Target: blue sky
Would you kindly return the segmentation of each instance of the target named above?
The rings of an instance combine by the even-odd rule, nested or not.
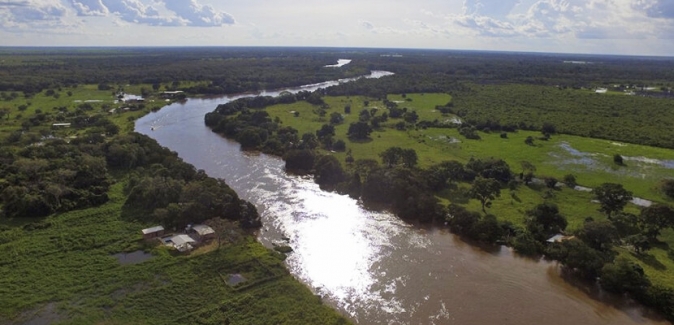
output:
[[[244,0],[240,1],[192,0],[0,0],[0,45],[5,46],[308,46],[421,48],[555,52],[613,54],[674,55],[674,0],[392,0]]]

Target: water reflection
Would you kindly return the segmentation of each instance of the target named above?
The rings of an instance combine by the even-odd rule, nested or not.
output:
[[[594,297],[565,280],[554,263],[534,261],[517,257],[506,247],[498,247],[488,251],[468,244],[442,230],[420,229],[405,224],[390,214],[365,211],[356,201],[344,196],[323,192],[309,178],[285,174],[281,159],[261,154],[241,153],[238,145],[215,134],[203,125],[203,115],[229,99],[190,99],[186,103],[170,105],[137,121],[136,131],[152,136],[161,144],[179,153],[182,158],[215,177],[224,178],[241,197],[257,205],[265,225],[259,236],[260,241],[268,245],[287,236],[294,251],[286,261],[291,272],[355,321],[362,324],[611,324],[659,323],[641,316],[640,309],[623,300],[621,304],[610,304],[605,296]]]

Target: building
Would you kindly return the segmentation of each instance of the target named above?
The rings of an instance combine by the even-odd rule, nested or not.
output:
[[[70,127],[71,125],[71,123],[56,123],[52,124],[52,127],[56,128],[59,127]]]
[[[180,98],[184,98],[184,92],[182,91],[165,91],[160,94],[160,96],[163,98],[167,99]]]
[[[164,230],[163,226],[154,226],[156,227],[147,228],[142,230],[143,238],[146,240],[148,240],[160,237],[164,234]]]
[[[181,235],[176,235],[172,237],[168,240],[174,248],[181,252],[185,252],[190,251],[194,248],[194,245],[196,242],[193,238],[188,235],[184,234],[179,234]]]
[[[195,225],[190,228],[190,231],[196,239],[203,242],[211,240],[216,237],[215,236],[215,231],[210,226],[204,225]]]
[[[575,236],[567,236],[560,234],[558,234],[553,236],[546,241],[548,243],[559,243],[563,241],[575,238]]]

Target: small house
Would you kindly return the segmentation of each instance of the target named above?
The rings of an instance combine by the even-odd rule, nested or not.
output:
[[[165,99],[179,98],[184,97],[184,92],[182,91],[165,91],[161,93],[161,97]]]
[[[156,227],[147,228],[142,230],[143,238],[146,240],[148,240],[160,237],[164,234],[164,228],[161,226],[154,226]]]
[[[169,240],[173,247],[177,249],[178,251],[183,252],[191,251],[194,247],[193,244],[197,243],[196,242],[193,238],[188,235],[182,234],[171,237]]]
[[[71,123],[56,123],[52,124],[52,127],[56,128],[65,127],[70,127],[71,125]]]
[[[215,237],[215,233],[214,229],[209,226],[205,225],[195,225],[191,227],[191,231],[196,239],[197,239],[202,242],[211,240]]]
[[[575,236],[566,236],[562,234],[557,234],[545,241],[548,243],[559,243],[563,241],[575,238]]]

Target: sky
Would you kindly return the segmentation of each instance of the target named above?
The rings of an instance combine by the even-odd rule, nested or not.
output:
[[[331,0],[18,0],[0,0],[0,46],[303,46],[449,49],[670,56],[674,55],[674,0]]]

